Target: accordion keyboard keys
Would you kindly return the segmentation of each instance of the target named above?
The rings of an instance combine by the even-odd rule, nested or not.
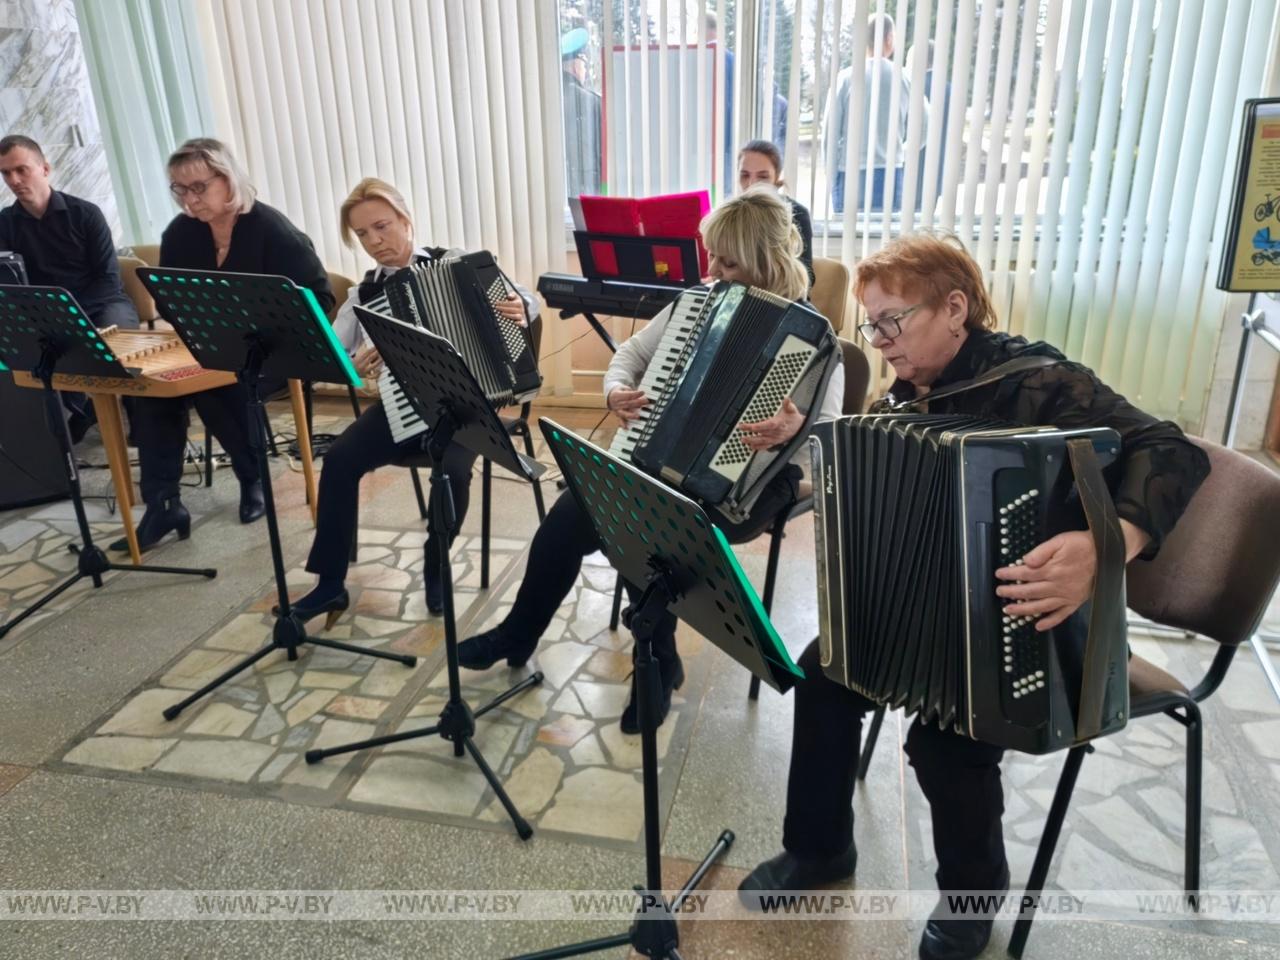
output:
[[[1002,698],[1011,716],[1036,710],[1043,712],[1036,701],[1046,698],[1047,635],[1035,630],[1036,616],[1014,617],[1004,613],[1002,617],[1002,648],[1003,670]],[[1036,534],[1040,497],[1038,489],[1030,489],[999,508],[999,533],[1000,555],[997,567],[1021,562],[1023,557],[1037,545]]]
[[[670,394],[670,389],[677,380],[691,351],[691,341],[698,329],[703,308],[711,292],[692,289],[685,292],[675,304],[663,334],[638,388],[650,399],[649,405],[642,409],[639,416],[628,428],[617,431],[609,450],[611,454],[631,464],[635,448],[646,434],[646,428],[660,416],[663,397]]]

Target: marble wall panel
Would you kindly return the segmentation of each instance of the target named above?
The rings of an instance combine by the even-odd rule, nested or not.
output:
[[[119,237],[119,219],[73,0],[0,0],[0,135],[20,132],[40,141],[53,168],[52,180],[55,188],[89,200],[101,207],[114,233]],[[0,184],[0,206],[12,202],[12,195]]]

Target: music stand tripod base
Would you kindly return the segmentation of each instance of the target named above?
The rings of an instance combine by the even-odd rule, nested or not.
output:
[[[54,375],[72,375],[129,378],[128,371],[111,352],[70,293],[63,288],[4,285],[0,287],[0,370],[30,369],[34,378],[42,381],[46,418],[60,449],[81,542],[69,548],[78,555],[76,571],[20,613],[0,625],[0,639],[81,580],[90,578],[95,589],[103,586],[103,574],[113,571],[187,575],[216,578],[216,569],[113,563],[94,542],[84,506],[69,430],[53,382]]]
[[[642,752],[646,877],[641,906],[628,933],[523,955],[514,960],[554,960],[627,945],[645,957],[679,959],[678,929],[674,917],[712,864],[730,848],[735,835],[724,829],[695,871],[669,904],[662,894],[659,791],[656,731],[660,697],[658,667],[652,651],[653,633],[661,616],[668,610],[742,663],[774,688],[782,688],[800,672],[789,659],[759,600],[724,539],[697,504],[543,417],[539,422],[550,448],[580,507],[591,517],[609,562],[630,582],[646,584],[627,621],[636,641],[635,677]]]
[[[138,268],[137,274],[156,301],[158,312],[170,322],[203,368],[233,371],[248,393],[252,444],[260,471],[277,599],[271,642],[163,712],[165,719],[172,720],[188,707],[273,652],[284,649],[290,662],[298,659],[298,648],[304,643],[415,667],[417,657],[363,648],[352,644],[309,636],[290,604],[267,448],[266,413],[259,385],[264,374],[290,379],[358,383],[357,375],[309,289],[297,286],[286,277],[161,268]]]
[[[453,582],[449,551],[457,521],[451,486],[442,466],[446,449],[455,442],[521,476],[536,477],[540,469],[518,453],[484,393],[463,360],[448,341],[423,329],[357,306],[357,316],[419,417],[431,427],[424,437],[431,462],[430,499],[437,539],[442,590],[449,699],[436,725],[305,753],[309,765],[330,756],[430,736],[439,736],[452,743],[455,758],[468,752],[512,821],[520,840],[528,840],[534,831],[514,805],[474,741],[475,720],[543,680],[542,672],[534,672],[474,712],[461,695]]]

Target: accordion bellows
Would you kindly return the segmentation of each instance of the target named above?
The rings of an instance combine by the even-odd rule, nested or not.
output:
[[[1060,430],[1049,427],[1021,427],[971,417],[890,413],[846,418],[816,426],[809,444],[814,468],[821,662],[826,676],[878,702],[920,714],[921,719],[983,741],[1032,753],[1049,752],[1123,727],[1128,714],[1122,538],[1100,467],[1119,456],[1119,437],[1110,429]],[[1061,531],[1086,528],[1086,518],[1100,556],[1093,600],[1056,629],[1036,631],[1033,618],[1006,616],[994,573]]]

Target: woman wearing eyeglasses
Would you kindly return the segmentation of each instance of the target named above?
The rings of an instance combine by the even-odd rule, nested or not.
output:
[[[1208,457],[1175,426],[1144,413],[1050,345],[992,330],[996,319],[980,269],[957,240],[921,234],[899,238],[857,265],[855,291],[869,318],[859,329],[897,374],[886,401],[915,401],[937,394],[927,413],[977,416],[1026,425],[1112,428],[1120,435],[1122,451],[1115,465],[1114,501],[1124,535],[1127,559],[1153,556],[1209,470]],[[758,865],[739,886],[747,906],[761,909],[760,892],[808,888],[848,880],[856,868],[852,805],[863,715],[877,708],[871,700],[825,677],[816,640],[797,661],[806,675],[795,687],[793,738],[781,854]],[[1010,881],[1002,834],[1003,798],[1000,767],[1003,749],[918,720],[909,726],[904,748],[930,809],[939,888],[943,891],[1005,891]],[[1066,531],[1033,548],[1017,564],[995,571],[1002,584],[995,589],[1008,615],[1031,617],[1043,632],[1066,622],[1088,600],[1097,563],[1088,531]],[[948,915],[945,896],[926,924],[919,950],[921,960],[971,960],[984,950],[992,930],[993,914]],[[1040,357],[1048,362],[943,397],[941,388],[967,385],[1013,359]]]
[[[277,210],[255,199],[256,191],[242,167],[220,141],[200,137],[183,143],[168,159],[170,190],[183,211],[165,228],[160,244],[160,267],[286,276],[297,284],[312,289],[321,309],[328,312],[335,302],[326,273],[309,238]],[[190,516],[180,500],[179,491],[188,422],[187,398],[195,407],[206,426],[228,454],[240,486],[239,514],[242,524],[261,518],[265,510],[259,466],[250,442],[251,434],[247,389],[238,383],[178,399],[142,398],[137,403],[133,419],[139,453],[142,495],[147,509],[136,531],[140,548],[147,549],[175,530],[181,540],[190,535]],[[259,385],[264,396],[279,389],[284,382],[265,380]],[[114,550],[128,550],[123,538],[112,545]]]

